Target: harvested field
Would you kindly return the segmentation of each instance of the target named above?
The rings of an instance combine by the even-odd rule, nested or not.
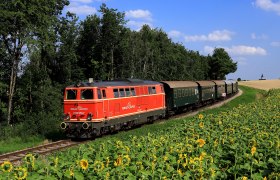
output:
[[[258,89],[268,90],[271,89],[279,89],[280,87],[280,80],[253,80],[251,81],[238,81],[239,85],[242,85],[252,87]]]

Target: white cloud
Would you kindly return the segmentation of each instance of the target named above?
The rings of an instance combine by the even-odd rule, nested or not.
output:
[[[178,38],[184,36],[184,34],[179,31],[175,30],[171,30],[173,31],[168,32],[169,37],[174,38]]]
[[[234,33],[230,31],[226,30],[217,30],[212,32],[207,35],[197,35],[189,36],[187,35],[184,37],[186,42],[190,42],[190,41],[194,42],[199,41],[228,41],[232,39],[232,36]]]
[[[280,47],[280,42],[271,42],[270,45],[274,47]]]
[[[263,34],[259,35],[256,35],[255,33],[252,33],[251,36],[252,39],[257,40],[263,40],[268,39],[267,35]]]
[[[271,0],[256,0],[255,5],[260,8],[268,11],[273,11],[277,13],[279,16],[280,14],[280,2],[278,1],[279,2],[274,2]]]
[[[80,5],[76,3],[74,3],[70,4],[67,8],[66,6],[66,11],[69,11],[78,15],[89,15],[97,13],[97,9],[94,7],[86,5]]]
[[[142,27],[144,25],[149,25],[152,29],[153,25],[151,23],[142,21],[128,21],[127,25],[133,29],[137,31],[139,31]]]
[[[131,18],[138,19],[142,19],[150,21],[152,21],[152,15],[150,11],[146,10],[139,9],[137,10],[130,10],[126,12],[125,11],[126,17]]]
[[[263,55],[261,56],[267,55],[267,54],[266,50],[260,47],[247,46],[243,45],[237,45],[239,46],[226,47],[222,47],[220,48],[224,48],[226,52],[233,56],[255,55]],[[204,52],[210,54],[212,54],[215,48],[210,46],[205,46],[204,48]]]

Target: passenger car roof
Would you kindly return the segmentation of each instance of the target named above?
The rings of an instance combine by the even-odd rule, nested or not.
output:
[[[211,80],[217,85],[225,85],[225,81],[223,80]]]
[[[166,84],[171,88],[177,88],[192,87],[196,87],[199,85],[195,82],[191,81],[161,81],[161,83]]]
[[[211,81],[195,81],[201,86],[215,86],[215,83]]]

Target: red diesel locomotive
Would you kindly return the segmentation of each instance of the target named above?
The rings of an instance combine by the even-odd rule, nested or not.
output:
[[[91,138],[107,132],[111,132],[132,127],[136,125],[148,122],[152,122],[157,119],[165,116],[165,95],[163,86],[160,82],[132,79],[124,79],[126,80],[102,81],[97,81],[85,83],[81,83],[66,87],[64,95],[64,120],[61,124],[61,128],[65,131],[67,137]]]

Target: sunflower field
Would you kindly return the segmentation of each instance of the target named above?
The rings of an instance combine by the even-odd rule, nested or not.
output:
[[[167,129],[163,129],[144,136],[136,136],[130,135],[124,140],[113,138],[97,143],[93,142],[44,158],[31,154],[26,155],[21,166],[16,167],[8,161],[4,162],[1,166],[0,175],[0,179],[76,179],[80,180],[85,179],[244,179],[280,179],[280,90],[271,90],[267,98],[245,105],[241,105],[228,111],[216,114],[200,114],[190,120],[181,120],[180,124],[171,126]]]

